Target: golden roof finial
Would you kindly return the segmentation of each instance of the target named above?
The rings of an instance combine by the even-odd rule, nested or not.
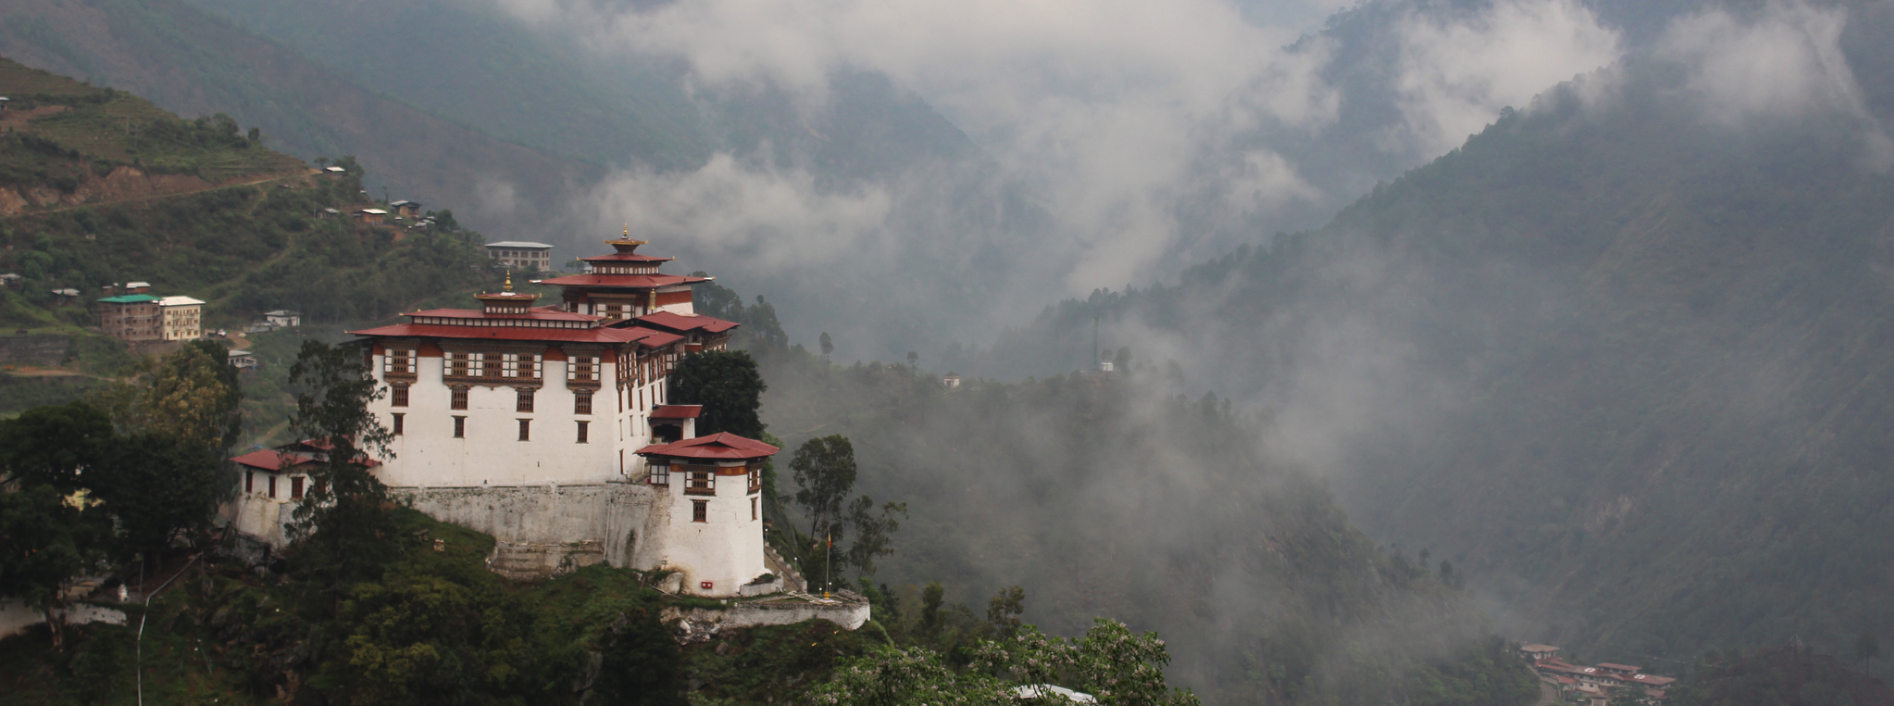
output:
[[[504,287],[504,292],[509,293],[513,292],[513,285],[511,279],[510,269],[506,271],[506,277]]]
[[[629,231],[628,222],[626,222],[624,228],[623,232],[623,236],[628,239],[629,237]]]

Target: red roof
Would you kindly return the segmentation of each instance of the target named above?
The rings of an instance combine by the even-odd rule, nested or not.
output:
[[[678,284],[692,284],[709,280],[703,277],[659,274],[653,275],[609,274],[591,274],[589,275],[573,275],[543,280],[540,284],[568,287],[576,286],[583,287],[653,288]]]
[[[1612,663],[1598,663],[1594,666],[1605,669],[1635,673],[1639,671],[1641,667]]]
[[[700,329],[708,333],[721,333],[739,326],[739,324],[704,315],[688,315],[663,310],[632,319],[641,323],[676,332],[685,332]]]
[[[1640,683],[1658,687],[1667,686],[1677,680],[1673,678],[1653,675],[1639,674],[1629,678],[1631,680]]]
[[[542,320],[591,322],[603,320],[603,317],[564,311],[556,306],[531,307],[526,313],[490,313],[477,309],[439,309],[413,312],[404,315],[410,317],[426,317],[468,319]]]
[[[693,419],[700,417],[703,407],[699,405],[662,405],[654,408],[649,416],[654,419]]]
[[[494,326],[424,324],[399,324],[349,332],[353,335],[391,337],[430,337],[434,338],[615,344],[636,343],[651,348],[659,348],[681,340],[682,336],[666,332],[635,327],[627,328],[591,328],[577,329]]]
[[[634,253],[613,253],[605,255],[581,258],[582,261],[591,262],[669,262],[676,258],[654,256]]]
[[[234,462],[243,465],[273,472],[277,472],[293,466],[316,461],[316,458],[308,454],[270,450],[260,450],[229,459]]]
[[[714,460],[744,460],[768,457],[780,451],[779,447],[726,432],[683,440],[667,444],[656,444],[647,446],[637,451],[638,454]]]

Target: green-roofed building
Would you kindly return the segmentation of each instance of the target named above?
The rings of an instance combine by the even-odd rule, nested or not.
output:
[[[162,339],[162,311],[158,298],[147,294],[131,294],[98,299],[101,327],[105,333],[129,343],[133,342],[156,341]]]

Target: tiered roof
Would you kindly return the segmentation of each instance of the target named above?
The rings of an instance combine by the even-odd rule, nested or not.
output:
[[[540,295],[514,292],[509,272],[502,292],[476,294],[484,306],[480,309],[435,309],[407,313],[408,323],[353,331],[357,335],[375,337],[414,337],[508,341],[538,341],[568,343],[624,344],[635,343],[647,349],[657,349],[679,342],[690,332],[721,333],[734,329],[738,324],[707,316],[659,312],[636,319],[630,325],[606,326],[617,319],[566,311],[557,306],[535,306]],[[700,282],[709,278],[666,275],[595,274],[557,278],[541,281],[556,286],[654,287],[669,284]],[[671,260],[632,252],[645,242],[627,238],[608,242],[618,249],[616,253],[586,260],[645,263],[657,263]]]

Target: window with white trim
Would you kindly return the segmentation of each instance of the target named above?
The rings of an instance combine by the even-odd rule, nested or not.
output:
[[[415,349],[388,349],[384,355],[384,372],[391,374],[413,374],[415,370]]]
[[[670,466],[667,464],[655,464],[650,466],[650,470],[649,483],[653,485],[669,485]]]

